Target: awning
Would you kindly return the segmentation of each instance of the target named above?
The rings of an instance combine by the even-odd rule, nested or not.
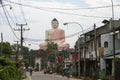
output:
[[[110,57],[103,57],[103,59],[113,59],[113,56],[108,56]]]

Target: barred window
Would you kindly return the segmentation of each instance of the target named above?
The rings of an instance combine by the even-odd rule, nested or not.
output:
[[[104,47],[107,48],[108,48],[108,42],[106,40],[104,43]]]

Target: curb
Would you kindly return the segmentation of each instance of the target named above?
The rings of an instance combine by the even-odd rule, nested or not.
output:
[[[29,76],[29,72],[26,72],[26,78],[24,79],[21,80],[31,80],[31,77]]]

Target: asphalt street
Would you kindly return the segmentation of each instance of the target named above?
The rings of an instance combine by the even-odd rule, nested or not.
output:
[[[41,72],[33,72],[32,76],[28,77],[31,79],[29,80],[70,80],[66,77],[60,76],[61,75],[49,74],[44,74]]]

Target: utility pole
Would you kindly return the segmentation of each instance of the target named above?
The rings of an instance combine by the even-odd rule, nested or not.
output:
[[[97,37],[96,32],[96,24],[94,24],[94,45],[95,57],[95,76],[96,80],[97,80],[97,75],[98,77],[97,73],[98,74],[97,62],[98,58],[97,53],[97,46],[96,35]]]
[[[19,50],[19,43],[18,45],[19,41],[14,41],[17,43],[16,46],[16,60],[18,60],[18,56]]]
[[[85,34],[84,43],[84,80],[86,80],[86,47],[87,49],[86,42],[86,36]]]
[[[23,36],[23,31],[27,31],[31,29],[27,28],[29,29],[26,29],[22,27],[27,25],[27,23],[25,24],[16,24],[16,26],[20,26],[21,27],[17,29],[13,29],[16,31],[20,31],[20,53],[23,57],[23,39],[24,41]]]
[[[30,67],[32,67],[31,64],[31,60],[32,54],[30,52],[30,48],[31,44],[27,44],[29,45],[29,55],[30,53],[29,58],[29,63]]]
[[[0,0],[0,4],[2,4],[2,0]]]
[[[2,55],[2,47],[3,39],[3,35],[1,31],[1,54],[0,55]],[[2,3],[2,0],[0,0],[0,3],[3,7]]]
[[[2,45],[3,46],[2,42],[3,44],[3,35],[1,31],[1,56],[2,54],[2,47],[3,49]]]
[[[80,37],[78,37],[78,75],[80,78]]]
[[[113,0],[111,0],[112,10],[112,18],[111,22],[112,22],[111,26],[113,31],[113,61],[114,71],[113,72],[114,80],[116,79],[115,75],[116,77],[115,69],[116,71],[115,61],[116,63],[115,57],[116,59],[116,53],[115,48],[116,50],[115,39],[115,32],[114,19],[114,4]]]

